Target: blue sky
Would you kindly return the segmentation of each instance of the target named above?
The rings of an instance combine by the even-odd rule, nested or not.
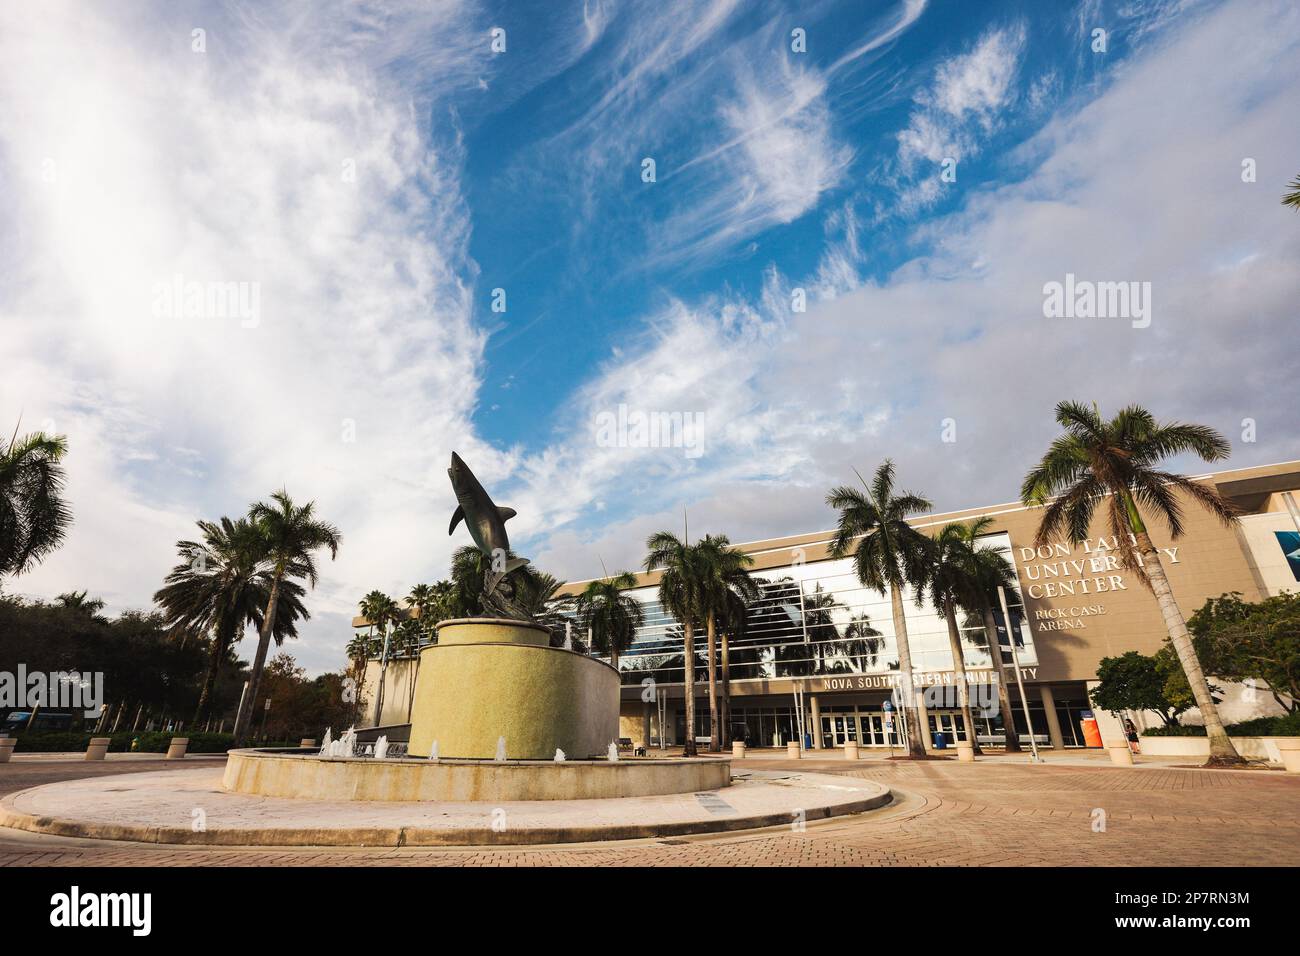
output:
[[[1300,10],[1283,0],[1044,2],[687,0],[677,2],[380,2],[43,4],[39,16],[0,10],[0,175],[14,187],[0,192],[0,411],[69,435],[74,529],[65,548],[13,588],[36,597],[85,587],[117,609],[146,606],[196,519],[236,513],[283,484],[341,526],[345,544],[310,599],[313,617],[293,651],[313,671],[338,667],[357,598],[376,587],[397,595],[447,572],[448,454],[457,449],[499,500],[518,509],[511,540],[540,566],[570,580],[638,564],[646,534],[691,514],[692,527],[749,540],[830,527],[824,491],[892,455],[904,482],[943,509],[1006,501],[1055,433],[1050,407],[1061,398],[1147,404],[1158,416],[1207,422],[1229,436],[1236,466],[1299,458],[1294,339],[1300,220],[1277,199],[1300,165]],[[1152,283],[1152,323],[1044,317],[1042,287],[1065,277]],[[609,445],[595,424],[619,408],[699,417],[700,449]],[[259,295],[252,318],[159,308],[158,290],[179,277],[206,289],[232,282]]]

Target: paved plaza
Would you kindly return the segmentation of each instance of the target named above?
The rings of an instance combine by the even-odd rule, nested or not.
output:
[[[1136,768],[1112,768],[1098,755],[1066,754],[1037,767],[1020,758],[992,757],[971,765],[953,761],[895,762],[873,756],[851,764],[841,759],[786,760],[765,754],[735,763],[735,770],[793,770],[843,774],[887,785],[897,798],[891,806],[862,815],[809,822],[802,831],[789,827],[722,834],[524,848],[188,848],[55,837],[0,829],[0,865],[82,866],[315,865],[663,866],[835,865],[1202,866],[1300,865],[1300,777],[1276,771],[1203,771],[1150,760]],[[0,797],[47,783],[121,773],[167,773],[222,766],[219,759],[167,761],[138,758],[91,765],[77,760],[35,756],[0,767]]]

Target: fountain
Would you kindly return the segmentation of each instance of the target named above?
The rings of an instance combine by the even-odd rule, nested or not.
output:
[[[319,753],[323,757],[330,756],[333,741],[331,728],[327,727]]]
[[[680,759],[620,757],[618,750],[620,697],[619,673],[605,661],[572,650],[572,630],[567,628],[563,647],[552,647],[550,630],[534,620],[518,599],[515,578],[529,561],[511,554],[505,524],[516,512],[496,505],[463,461],[453,453],[448,473],[458,502],[449,531],[464,521],[483,560],[482,616],[441,621],[436,626],[437,640],[421,649],[405,752],[389,755],[389,728],[369,728],[363,746],[374,751],[356,760],[358,731],[351,727],[337,740],[328,734],[320,755],[277,755],[272,751],[234,751],[229,757],[224,783],[228,790],[262,795],[353,800],[466,800],[545,800],[636,796],[710,791],[730,784],[730,762],[724,758]]]

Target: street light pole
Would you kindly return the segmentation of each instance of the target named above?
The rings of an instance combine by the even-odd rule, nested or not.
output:
[[[1012,625],[1006,598],[1005,590],[1002,586],[998,586],[999,601],[1006,625],[1013,658],[1013,665],[1028,731],[1032,755],[1031,762],[1039,763],[1043,762],[1038,752],[1020,665],[1016,641],[1011,629]],[[1007,728],[1007,733],[1015,733],[1014,727]],[[1000,647],[997,652],[1001,654]]]

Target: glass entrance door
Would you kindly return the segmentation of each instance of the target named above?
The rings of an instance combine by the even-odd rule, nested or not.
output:
[[[864,746],[876,746],[881,747],[892,746],[896,747],[901,746],[898,730],[898,724],[896,720],[891,724],[888,736],[886,732],[885,714],[879,713],[863,712],[858,715],[861,726],[861,741]]]
[[[951,745],[958,741],[965,742],[967,738],[960,712],[952,711],[948,712],[933,711],[929,712],[929,726],[931,737],[933,743],[935,733],[943,733],[948,744]]]

